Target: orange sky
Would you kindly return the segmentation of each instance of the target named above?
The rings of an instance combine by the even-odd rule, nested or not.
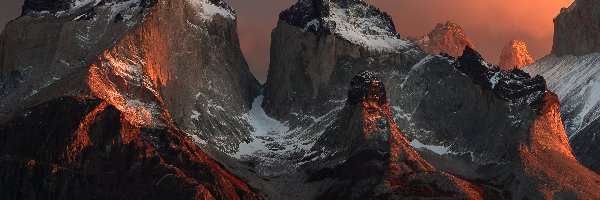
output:
[[[549,53],[552,47],[553,27],[552,19],[557,15],[562,7],[568,7],[574,0],[366,0],[382,10],[391,14],[402,37],[423,35],[433,29],[437,23],[449,20],[456,22],[463,27],[474,43],[476,47],[489,62],[498,63],[501,50],[506,43],[514,37],[526,41],[529,51],[536,60]],[[270,33],[275,26],[280,12],[289,7],[298,0],[224,0],[237,10],[239,32],[242,49],[253,73],[262,83],[266,78],[269,60]],[[1,25],[18,16],[23,0],[10,0],[2,3],[0,7],[0,21]]]
[[[529,51],[536,60],[549,53],[552,47],[553,27],[552,20],[559,12],[562,7],[568,7],[574,0],[366,0],[392,16],[402,37],[423,35],[430,31],[439,22],[450,20],[457,23],[463,27],[474,43],[476,47],[488,61],[495,63],[499,62],[500,52],[504,45],[511,39],[515,37],[526,41]],[[234,7],[238,14],[238,23],[241,45],[253,73],[262,83],[266,78],[269,60],[270,31],[275,27],[279,12],[293,4],[297,0],[225,0]]]

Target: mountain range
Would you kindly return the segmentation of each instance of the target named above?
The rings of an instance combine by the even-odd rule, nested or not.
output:
[[[9,23],[0,36],[0,160],[0,195],[9,199],[600,199],[600,165],[597,144],[599,98],[596,89],[597,28],[597,0],[577,0],[555,19],[555,36],[553,54],[533,63],[523,41],[512,40],[504,49],[499,66],[485,61],[460,26],[452,22],[440,23],[426,36],[405,39],[397,32],[391,16],[361,0],[301,0],[281,13],[271,39],[271,56],[267,82],[262,86],[252,75],[241,51],[236,27],[237,15],[223,0],[26,0],[20,17]]]

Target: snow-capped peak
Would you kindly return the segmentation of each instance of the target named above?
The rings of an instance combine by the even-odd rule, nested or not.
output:
[[[320,34],[334,34],[355,44],[362,45],[373,50],[384,51],[392,51],[404,48],[408,46],[409,42],[401,39],[397,32],[390,16],[371,5],[369,5],[360,0],[348,1],[335,1],[321,0],[315,1],[301,0],[289,9],[281,13],[280,19],[292,25],[299,27],[304,31],[313,32]]]

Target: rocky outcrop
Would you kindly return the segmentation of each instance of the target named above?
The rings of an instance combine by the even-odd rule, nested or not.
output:
[[[600,32],[600,19],[598,16],[600,1],[596,0],[577,0],[568,8],[563,8],[558,16],[554,20],[554,40],[552,54],[557,56],[570,55],[580,56],[595,52],[600,52],[600,36],[596,33]]]
[[[384,84],[378,80],[377,76],[369,71],[355,75],[351,82],[346,105],[340,113],[337,121],[325,131],[313,148],[317,155],[322,154],[313,161],[312,166],[308,167],[309,181],[314,183],[325,182],[322,186],[324,192],[318,195],[317,199],[414,198],[451,198],[482,199],[483,188],[437,170],[419,156],[393,121],[390,112]]]
[[[533,58],[529,54],[525,42],[514,39],[507,44],[502,51],[500,58],[500,65],[499,63],[500,70],[511,70],[515,68],[521,68],[534,62]]]
[[[0,124],[3,140],[0,150],[4,160],[0,179],[5,183],[23,187],[3,186],[3,194],[16,199],[23,197],[69,199],[140,197],[147,194],[149,198],[218,199],[261,198],[243,182],[231,174],[201,151],[194,142],[212,146],[223,151],[236,151],[239,144],[250,139],[249,124],[242,119],[259,89],[259,84],[250,73],[239,48],[233,10],[221,1],[144,1],[32,1],[25,3],[23,16],[8,24],[1,37],[2,51],[0,81]],[[49,181],[56,180],[55,184],[45,184]],[[49,8],[52,2],[56,2],[55,7]],[[165,185],[157,190],[156,185]]]
[[[413,141],[425,158],[437,168],[464,177],[468,180],[473,178],[497,186],[511,195],[511,198],[576,198],[581,199],[598,198],[598,194],[588,187],[597,188],[600,177],[578,163],[573,156],[558,110],[559,106],[557,96],[546,89],[544,80],[541,76],[532,77],[520,70],[501,71],[495,66],[488,65],[473,49],[467,48],[459,59],[454,59],[441,56],[430,56],[413,68],[401,91],[406,95],[400,101],[396,118],[400,126]],[[580,184],[586,185],[586,187],[573,186]]]
[[[427,35],[416,38],[408,38],[420,47],[424,51],[429,54],[433,55],[437,55],[443,53],[449,54],[454,57],[459,57],[462,53],[465,46],[468,46],[472,48],[476,48],[475,47],[469,38],[461,27],[453,22],[448,21],[445,23],[441,23],[437,24],[435,28],[429,33]]]

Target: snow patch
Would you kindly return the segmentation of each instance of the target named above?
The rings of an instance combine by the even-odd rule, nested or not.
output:
[[[499,82],[500,78],[500,72],[497,72],[491,77],[490,82],[492,84],[492,88],[493,90],[498,82]]]
[[[428,145],[421,143],[419,140],[415,139],[409,144],[416,149],[426,149],[431,151],[439,155],[453,154],[457,154],[449,149],[449,147],[444,146]]]
[[[198,9],[201,9],[202,13],[201,14],[203,17],[211,19],[217,15],[221,15],[223,17],[230,19],[235,19],[235,16],[233,12],[227,9],[211,3],[206,1],[207,0],[190,0],[193,5]]]
[[[253,140],[248,143],[243,143],[239,145],[238,152],[232,156],[239,159],[243,156],[254,155],[261,152],[266,152],[273,151],[273,147],[268,144],[274,145],[276,141],[281,141],[282,137],[289,129],[289,127],[282,123],[268,116],[267,115],[262,107],[264,96],[259,96],[253,101],[252,108],[249,113],[243,116],[252,127],[251,135]]]
[[[355,13],[361,13],[368,9],[373,9],[363,5],[352,5],[347,8],[341,8],[335,4],[331,4],[330,15],[324,19],[330,26],[334,26],[335,34],[353,43],[365,46],[374,50],[383,51],[395,51],[399,49],[403,49],[409,46],[410,42],[400,39],[394,30],[388,30],[381,27],[382,20],[382,16],[371,16],[357,17],[350,14]]]

